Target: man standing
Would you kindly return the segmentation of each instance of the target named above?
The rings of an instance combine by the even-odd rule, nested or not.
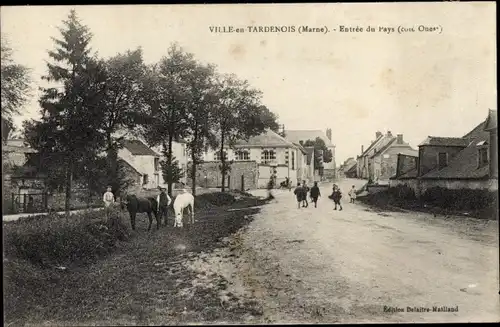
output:
[[[317,208],[317,203],[318,197],[320,197],[321,196],[319,187],[318,186],[318,182],[314,182],[314,186],[312,187],[310,191],[310,195],[311,199],[314,203],[315,208]]]
[[[165,225],[168,225],[167,220],[168,222],[168,207],[169,207],[171,203],[171,199],[166,192],[166,188],[162,187],[158,187],[160,188],[160,193],[157,198],[158,207],[157,210],[158,218],[161,225],[161,221],[164,214],[165,215],[165,219],[164,221]]]
[[[302,184],[303,194],[303,207],[308,207],[307,195],[309,192],[309,188],[306,184],[306,182],[307,181],[303,180],[303,186]]]
[[[106,216],[109,216],[110,211],[112,206],[115,201],[115,198],[113,192],[112,194],[112,190],[111,186],[107,186],[107,191],[104,193],[103,198],[104,205]]]
[[[300,209],[302,201],[303,201],[303,190],[300,183],[301,182],[297,183],[297,187],[295,188],[294,193],[296,197],[298,205],[298,209]]]

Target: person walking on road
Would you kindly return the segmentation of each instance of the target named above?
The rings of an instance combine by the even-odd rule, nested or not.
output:
[[[307,194],[308,194],[310,189],[309,188],[306,184],[306,182],[307,181],[303,180],[302,189],[303,187],[303,207],[308,207]]]
[[[340,212],[342,210],[342,206],[340,201],[342,196],[340,189],[337,185],[334,184],[333,189],[333,191],[331,197],[335,204],[335,206],[334,210],[337,210],[337,206],[341,207],[339,209]]]
[[[166,188],[164,187],[160,187],[160,193],[157,197],[157,202],[158,206],[157,208],[157,212],[159,219],[161,225],[161,223],[163,216],[165,216],[164,223],[166,225],[168,225],[168,207],[169,207],[171,203],[171,199],[167,193],[166,192]]]
[[[301,205],[301,204],[303,201],[303,189],[300,183],[301,182],[297,183],[297,187],[295,188],[294,193],[296,197],[298,205],[298,209],[300,209]]]
[[[103,198],[105,212],[107,217],[108,217],[111,210],[113,203],[114,205],[115,199],[113,192],[112,194],[112,190],[111,186],[107,186],[107,191],[104,193]]]
[[[352,185],[352,187],[348,194],[350,198],[350,203],[354,203],[356,198],[356,194],[357,190],[356,191],[355,185]]]
[[[311,188],[310,193],[311,200],[314,204],[314,207],[317,208],[317,203],[318,197],[320,197],[321,196],[319,187],[318,186],[318,182],[314,182],[314,186]]]

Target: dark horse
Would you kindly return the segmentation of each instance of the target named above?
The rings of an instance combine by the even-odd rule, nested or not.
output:
[[[146,198],[142,197],[138,197],[135,195],[127,195],[124,200],[121,201],[121,205],[122,211],[126,207],[130,215],[132,229],[135,230],[135,219],[137,213],[147,213],[149,220],[149,224],[148,231],[152,230],[151,229],[153,219],[152,214],[154,214],[157,221],[157,231],[160,227],[160,217],[157,211],[158,205],[156,199],[150,197]]]

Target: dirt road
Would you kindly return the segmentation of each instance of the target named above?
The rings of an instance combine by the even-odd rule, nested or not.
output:
[[[258,322],[314,322],[321,323],[384,322],[443,322],[500,321],[500,314],[498,272],[498,225],[496,221],[480,221],[468,218],[448,219],[420,213],[380,212],[359,204],[348,204],[347,192],[353,183],[361,185],[359,181],[345,180],[338,183],[344,193],[344,211],[334,211],[332,202],[327,198],[332,184],[323,185],[321,189],[323,196],[318,206],[298,209],[292,193],[287,191],[276,191],[276,202],[266,205],[250,225],[236,235],[227,251],[238,254],[224,263],[212,264],[211,269],[228,278],[231,293],[254,297],[261,303],[263,314]],[[437,308],[441,310],[459,310],[456,312],[432,312]]]

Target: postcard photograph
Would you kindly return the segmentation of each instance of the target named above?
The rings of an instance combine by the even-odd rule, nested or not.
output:
[[[1,65],[4,321],[6,326],[77,326],[235,324],[315,324],[500,322],[498,186],[496,2],[484,2],[141,5],[1,6]]]

